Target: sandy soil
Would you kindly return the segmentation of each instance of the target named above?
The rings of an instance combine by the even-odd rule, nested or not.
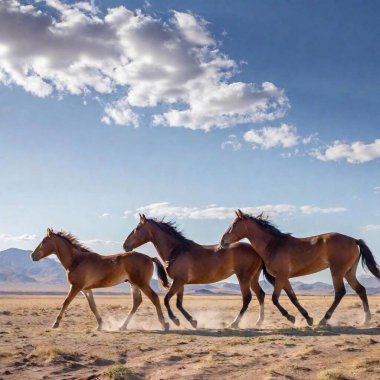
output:
[[[96,323],[84,298],[77,298],[69,308],[58,331],[50,328],[64,297],[32,296],[3,296],[0,301],[0,379],[100,379],[115,378],[124,373],[128,379],[229,379],[233,378],[246,379],[380,379],[380,297],[369,297],[373,318],[370,326],[364,328],[359,325],[363,315],[358,298],[352,296],[344,299],[331,321],[332,326],[326,328],[308,327],[285,297],[281,298],[284,306],[298,317],[294,328],[273,307],[268,296],[266,304],[266,322],[258,330],[254,326],[258,313],[258,306],[256,300],[252,302],[239,330],[229,330],[224,328],[234,317],[241,305],[239,297],[195,297],[185,296],[185,306],[198,319],[199,329],[193,330],[181,316],[181,329],[171,325],[171,331],[165,332],[161,331],[152,307],[145,298],[128,332],[116,331],[130,307],[130,297],[96,297],[100,313],[105,318],[108,331],[94,332]],[[332,297],[301,297],[301,302],[317,321],[321,318],[332,299]]]

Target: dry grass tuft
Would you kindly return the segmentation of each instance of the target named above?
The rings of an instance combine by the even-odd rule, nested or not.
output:
[[[110,367],[105,370],[102,375],[107,378],[114,380],[140,380],[141,378],[135,374],[129,369],[123,365],[118,364]]]
[[[341,372],[333,370],[325,370],[321,372],[320,372],[317,377],[317,380],[349,380],[351,379]]]
[[[49,361],[64,360],[73,361],[77,361],[79,355],[76,353],[71,353],[63,350],[55,346],[50,346],[52,347],[39,347],[37,348],[29,354],[29,358],[39,358],[51,362]]]

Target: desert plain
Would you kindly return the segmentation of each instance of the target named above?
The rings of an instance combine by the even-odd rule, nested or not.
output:
[[[153,308],[146,297],[127,331],[121,333],[118,328],[131,306],[130,296],[108,296],[95,294],[98,309],[105,322],[105,331],[95,331],[96,323],[84,297],[77,297],[70,306],[59,328],[55,329],[50,328],[65,296],[28,295],[2,295],[0,301],[0,379],[228,379],[316,379],[321,380],[368,379],[380,379],[380,296],[369,296],[373,318],[369,326],[360,326],[363,316],[361,304],[356,296],[346,296],[331,320],[331,326],[322,328],[316,326],[309,328],[285,296],[281,297],[282,304],[297,317],[294,327],[277,312],[267,295],[266,308],[266,321],[258,328],[254,326],[258,315],[258,302],[253,300],[238,330],[233,330],[226,328],[241,307],[239,296],[185,296],[184,305],[198,321],[198,329],[194,330],[172,305],[182,324],[179,328],[171,324],[170,331],[162,332]],[[317,322],[332,302],[332,296],[301,296],[300,300]]]

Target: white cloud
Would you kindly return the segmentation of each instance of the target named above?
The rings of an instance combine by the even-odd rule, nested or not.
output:
[[[71,94],[121,94],[116,100],[105,107],[104,122],[137,127],[140,123],[137,113],[139,109],[155,107],[160,110],[153,118],[154,123],[174,127],[208,130],[215,128],[224,128],[239,124],[278,119],[283,116],[290,106],[284,91],[268,81],[258,85],[252,83],[234,82],[232,78],[239,68],[237,63],[219,50],[220,45],[209,32],[207,22],[189,12],[173,12],[167,21],[139,10],[132,11],[123,6],[108,8],[105,14],[101,14],[92,2],[63,2],[59,0],[48,0],[44,2],[33,2],[25,7],[17,0],[2,0],[0,4],[0,84],[21,86],[24,90],[41,97]]]
[[[380,224],[369,224],[364,226],[363,225],[363,229],[366,231],[375,231],[380,230]]]
[[[33,234],[14,235],[6,234],[0,234],[0,241],[34,241],[37,239],[37,235]]]
[[[331,145],[324,149],[324,151],[316,150],[312,151],[310,154],[319,160],[324,161],[332,161],[345,160],[349,163],[364,163],[375,159],[380,158],[380,139],[376,139],[373,143],[366,144],[360,141],[354,142],[350,144],[336,141]]]
[[[281,146],[285,148],[289,148],[297,145],[299,140],[299,136],[297,134],[297,129],[291,125],[283,124],[279,127],[265,127],[261,129],[257,130],[251,130],[247,131],[244,135],[244,140],[249,143],[251,143],[253,148],[259,147],[263,149],[268,149]]]
[[[110,216],[110,214],[108,213],[103,213],[100,215],[102,218],[106,218]]]
[[[225,207],[213,205],[208,207],[197,207],[175,206],[170,205],[168,202],[161,202],[148,205],[138,208],[136,215],[139,213],[144,213],[152,217],[161,218],[165,217],[183,219],[228,219],[234,217],[237,207]],[[296,214],[297,213],[309,215],[313,214],[324,213],[324,214],[342,212],[347,210],[344,208],[324,208],[312,206],[301,206],[301,207],[289,204],[277,204],[275,205],[266,205],[245,207],[241,207],[242,211],[252,214],[258,214],[262,212],[271,216]]]
[[[230,148],[231,149],[234,151],[240,150],[242,146],[236,135],[232,134],[228,136],[227,140],[226,140],[221,144],[221,148],[224,149]]]
[[[91,246],[95,245],[106,245],[117,246],[121,246],[121,244],[123,243],[114,241],[108,240],[93,239],[89,240],[81,240],[81,244],[82,243],[85,245]]]
[[[378,186],[374,188],[374,193],[376,194],[380,194],[380,186]]]
[[[123,213],[123,214],[122,218],[125,219],[127,219],[132,213],[133,212],[129,210],[125,210]]]
[[[323,213],[321,214],[339,213],[347,211],[347,209],[342,207],[327,208],[323,208],[314,206],[309,206],[305,205],[307,206],[302,206],[300,207],[300,211],[304,214],[311,215],[309,214]]]

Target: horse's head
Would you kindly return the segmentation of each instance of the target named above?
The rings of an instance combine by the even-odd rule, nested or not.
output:
[[[124,250],[127,252],[132,250],[150,241],[150,236],[148,224],[149,224],[147,219],[144,214],[139,214],[140,218],[140,220],[138,224],[134,230],[129,234],[125,241],[123,245]]]
[[[244,238],[246,234],[246,223],[249,217],[249,216],[245,214],[239,209],[235,211],[236,215],[236,218],[224,234],[221,239],[220,245],[223,247],[236,242]]]
[[[53,230],[49,228],[47,230],[47,234],[39,244],[34,250],[31,255],[31,257],[33,261],[37,261],[50,255],[54,252],[55,252],[55,246],[53,240]]]

